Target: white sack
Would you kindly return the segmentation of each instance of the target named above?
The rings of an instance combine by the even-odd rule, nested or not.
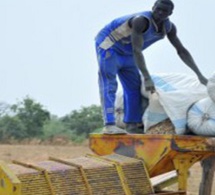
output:
[[[121,91],[116,94],[115,109],[115,114],[116,126],[120,127],[121,128],[125,128],[125,123],[123,122],[124,116],[124,106],[123,101],[124,103],[123,98],[123,92]]]
[[[156,124],[160,122],[165,119],[165,116],[170,118],[171,121],[175,127],[176,134],[185,134],[187,120],[186,116],[188,108],[195,102],[208,96],[207,91],[205,86],[200,83],[197,77],[183,74],[173,73],[163,74],[151,75],[152,79],[153,79],[158,97],[157,101],[159,102],[160,106],[150,111],[150,105],[144,114],[143,119],[145,127],[145,132],[151,126]],[[144,96],[149,97],[149,93],[145,91],[144,81],[142,86],[141,91]]]
[[[211,136],[215,136],[215,103],[208,97],[209,98],[205,98],[193,104],[193,106],[189,109],[188,114],[188,127],[189,127],[191,131],[198,135],[204,135]]]
[[[165,111],[163,107],[160,103],[158,93],[148,94],[149,100],[149,104],[144,114],[142,119],[144,126],[144,130],[145,132],[151,127],[163,121],[168,118],[168,116]]]
[[[211,78],[208,79],[208,82],[207,87],[208,93],[210,97],[213,101],[214,103],[215,101],[215,73],[214,73]]]
[[[187,116],[186,118],[188,108],[195,102],[208,96],[206,87],[200,83],[197,77],[183,74],[173,73],[165,74],[161,74],[151,75],[155,85],[157,93],[151,96],[150,97],[150,93],[145,91],[144,81],[142,83],[141,90],[143,97],[149,97],[149,105],[145,112],[143,116],[144,130],[145,132],[151,127],[168,118],[169,118],[175,127],[176,134],[184,134],[185,132],[187,121]],[[116,125],[122,128],[125,126],[123,119],[124,115],[123,96],[122,91],[116,95],[115,109]]]

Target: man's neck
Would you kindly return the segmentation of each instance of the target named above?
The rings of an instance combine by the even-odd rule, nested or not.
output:
[[[157,32],[160,32],[162,30],[163,26],[163,21],[159,20],[155,20],[152,16],[152,22],[155,27]]]

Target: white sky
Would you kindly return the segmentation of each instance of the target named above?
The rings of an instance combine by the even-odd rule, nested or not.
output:
[[[154,1],[150,0],[137,0],[133,1],[111,0],[106,1],[94,0],[16,0],[0,0],[0,101],[6,102],[11,104],[23,99],[27,95],[39,102],[54,115],[63,116],[70,113],[72,110],[93,104],[99,104],[99,95],[97,81],[97,64],[94,46],[94,37],[101,28],[113,19],[123,15],[151,9]],[[214,71],[214,54],[215,39],[214,10],[215,4],[215,0],[175,0],[175,9],[173,15],[169,18],[176,24],[178,31],[178,35],[182,42],[192,55],[203,74],[207,77],[210,77]],[[189,74],[193,74],[191,70],[181,61],[167,39],[156,43],[144,52],[148,68],[150,73],[161,72],[181,72]]]

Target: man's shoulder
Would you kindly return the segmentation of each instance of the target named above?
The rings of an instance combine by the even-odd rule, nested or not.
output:
[[[175,29],[175,26],[173,22],[168,18],[169,19],[166,19],[164,23],[168,34],[169,31],[170,32],[174,27]]]
[[[129,27],[136,29],[137,32],[141,32],[141,33],[146,31],[148,28],[150,24],[150,20],[146,17],[142,16],[137,16],[133,18],[132,18],[129,25],[131,26]]]

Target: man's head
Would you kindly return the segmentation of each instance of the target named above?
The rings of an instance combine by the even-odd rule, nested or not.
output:
[[[162,21],[166,19],[172,14],[174,7],[174,5],[172,1],[170,0],[157,0],[154,5],[152,9],[153,13],[153,15],[154,19],[158,21]]]

